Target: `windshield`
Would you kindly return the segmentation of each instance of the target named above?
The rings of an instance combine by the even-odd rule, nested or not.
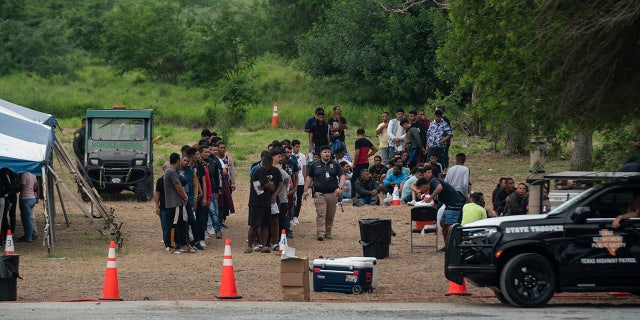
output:
[[[94,118],[92,122],[90,130],[91,140],[130,141],[136,141],[145,140],[144,119],[109,118]]]
[[[578,204],[582,203],[584,199],[588,198],[592,194],[598,190],[603,186],[601,185],[594,187],[590,188],[580,193],[566,202],[564,202],[554,209],[548,213],[552,215],[564,212]]]

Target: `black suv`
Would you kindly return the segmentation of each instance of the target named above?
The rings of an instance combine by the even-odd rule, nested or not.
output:
[[[626,212],[630,203],[640,192],[640,181],[636,175],[590,188],[546,214],[521,215],[485,219],[468,224],[463,227],[458,224],[451,227],[447,240],[447,250],[445,258],[445,277],[451,281],[462,285],[464,278],[478,286],[491,288],[500,302],[522,307],[534,307],[546,304],[556,292],[597,292],[622,291],[640,294],[640,218],[624,220],[620,228],[612,229],[612,221],[618,215]]]

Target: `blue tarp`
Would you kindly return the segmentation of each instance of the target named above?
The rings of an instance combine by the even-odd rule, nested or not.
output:
[[[41,175],[41,167],[51,162],[52,153],[54,141],[54,129],[56,122],[53,116],[48,114],[29,109],[4,100],[0,100],[0,169],[5,167],[17,173],[28,171],[36,175]]]

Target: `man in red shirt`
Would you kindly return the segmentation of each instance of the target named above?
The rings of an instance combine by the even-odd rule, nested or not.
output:
[[[369,168],[369,157],[373,156],[378,150],[376,146],[372,144],[372,142],[365,137],[365,130],[361,128],[357,130],[357,138],[355,142],[354,155],[354,170],[353,175],[351,181],[352,186],[355,186],[355,182],[360,176],[361,170]],[[356,196],[355,192],[355,188],[352,188],[351,194],[353,199]]]

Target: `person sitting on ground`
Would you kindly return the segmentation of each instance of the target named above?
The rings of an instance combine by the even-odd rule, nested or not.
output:
[[[387,190],[392,191],[393,191],[395,186],[399,187],[401,183],[407,179],[409,177],[403,172],[403,168],[401,164],[396,164],[393,169],[392,173],[387,175],[387,176],[384,180],[384,185]]]
[[[401,200],[407,204],[411,206],[415,204],[417,195],[414,195],[412,188],[413,185],[418,179],[423,177],[423,170],[415,167],[411,171],[411,175],[404,181],[400,184],[401,196]]]
[[[345,202],[351,202],[351,193],[352,187],[351,180],[353,175],[351,166],[348,162],[343,160],[342,162],[339,162],[345,175],[347,180],[345,182],[344,188],[342,189],[340,199],[338,200]]]
[[[344,148],[342,147],[338,147],[333,155],[336,162],[341,163],[344,161],[346,161],[349,165],[352,169],[353,168],[353,164],[351,161],[350,157],[348,157]]]
[[[354,205],[359,206],[367,204],[372,205],[379,205],[380,200],[378,196],[379,190],[378,184],[372,177],[368,170],[369,169],[363,169],[360,174],[360,178],[357,179],[355,184],[356,196],[357,201],[354,202]]]
[[[377,154],[374,158],[374,165],[373,165],[367,169],[371,175],[373,180],[374,180],[378,183],[379,189],[381,192],[385,192],[385,187],[384,189],[383,181],[386,176],[387,169],[382,163],[382,157],[378,155]]]
[[[443,168],[441,163],[438,162],[438,155],[434,154],[431,154],[429,160],[430,160],[429,164],[432,169],[433,176],[437,178],[442,179],[443,172]]]
[[[613,220],[612,225],[613,228],[619,228],[623,219],[627,219],[636,217],[640,217],[640,190],[635,189],[632,200],[627,209],[627,213],[619,215]]]
[[[503,216],[512,215],[521,215],[527,213],[527,203],[526,203],[528,192],[528,186],[524,183],[519,183],[516,190],[512,194],[507,197],[506,202],[504,209]]]
[[[476,192],[470,195],[471,202],[464,205],[462,209],[462,218],[461,225],[463,226],[469,223],[487,218],[487,210],[484,208],[485,204],[483,193],[479,192]]]

